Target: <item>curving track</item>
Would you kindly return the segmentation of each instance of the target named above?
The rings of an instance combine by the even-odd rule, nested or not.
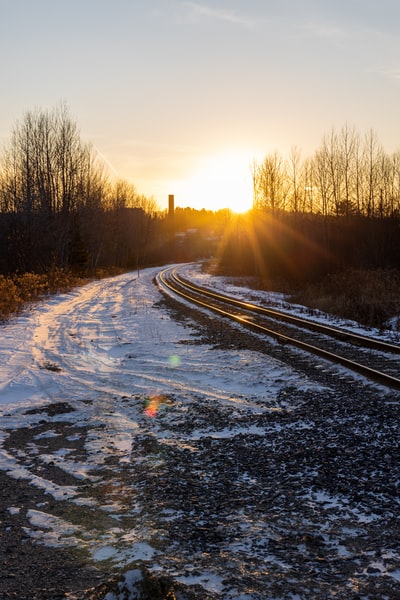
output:
[[[182,299],[198,306],[202,309],[214,312],[222,318],[233,320],[259,334],[272,337],[282,344],[288,344],[347,368],[362,375],[371,380],[394,389],[400,389],[400,365],[397,357],[400,353],[399,346],[375,339],[355,334],[349,331],[330,327],[308,320],[237,299],[197,285],[180,275],[176,267],[171,267],[160,272],[157,277],[158,284],[163,289]]]

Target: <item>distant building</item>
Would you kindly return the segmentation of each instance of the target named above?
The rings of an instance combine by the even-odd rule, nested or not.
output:
[[[168,214],[169,218],[173,218],[174,214],[174,195],[169,195],[168,198]]]

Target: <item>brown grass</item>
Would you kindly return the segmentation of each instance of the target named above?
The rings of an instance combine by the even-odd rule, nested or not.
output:
[[[56,293],[62,291],[66,291],[72,287],[77,283],[75,278],[67,272],[57,269],[45,274],[27,273],[8,276],[0,275],[0,319],[4,321],[13,315],[19,312],[29,303],[37,300],[47,294]]]
[[[88,282],[90,279],[83,279],[68,271],[56,268],[45,274],[29,273],[20,274],[9,276],[0,275],[0,321],[4,321],[8,319],[13,315],[17,314],[28,304],[39,300],[47,295],[64,292]],[[107,271],[103,270],[95,273],[91,279],[99,279],[121,273],[120,270],[112,269]]]
[[[390,321],[397,318],[397,330],[400,326],[400,271],[384,271],[352,270],[347,272],[327,276],[321,282],[308,285],[291,295],[291,301],[305,305],[325,312],[356,321],[364,325],[383,329],[387,328]]]
[[[236,277],[232,278],[233,283],[261,290],[281,292],[288,295],[289,301],[314,309],[355,321],[365,326],[383,329],[394,329],[400,332],[400,270],[381,270],[355,269],[330,275],[317,282],[302,285],[295,288],[287,280],[277,278],[268,281],[253,277],[244,278]],[[219,271],[217,262],[207,261],[203,263],[203,271],[212,274],[227,275]]]

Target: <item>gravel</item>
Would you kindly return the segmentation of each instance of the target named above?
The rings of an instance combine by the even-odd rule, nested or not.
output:
[[[163,571],[154,574],[146,564],[134,566],[141,571],[140,598],[146,600],[283,599],[400,599],[400,462],[399,394],[369,384],[303,353],[231,328],[165,296],[164,302],[176,318],[198,328],[192,343],[206,343],[221,349],[244,348],[273,355],[321,385],[306,391],[287,386],[276,400],[276,410],[254,412],[249,424],[249,414],[193,399],[190,411],[175,420],[164,416],[166,429],[189,435],[202,428],[222,432],[227,428],[239,430],[235,436],[205,436],[192,439],[190,447],[159,447],[156,435],[141,435],[132,449],[133,455],[154,458],[154,469],[148,469],[148,460],[119,474],[135,489],[135,502],[148,507],[148,519],[156,526],[159,513],[175,515],[159,533],[159,548],[166,550],[158,562]],[[21,480],[12,479],[1,471],[0,524],[0,598],[55,600],[63,598],[93,600],[107,597],[130,600],[136,597],[124,592],[124,573],[95,566],[80,548],[61,549],[35,544],[27,534],[27,511],[46,502],[48,511],[63,515],[68,503],[52,502],[42,491]],[[64,440],[74,427],[72,408],[59,404],[43,414],[43,420],[30,430],[12,431],[3,446],[11,453],[25,452],[33,436],[55,427],[51,417],[62,411],[71,411],[71,419],[58,424]],[[41,475],[60,484],[78,483],[61,469],[49,464]],[[200,585],[203,572],[218,573],[224,593],[215,592]],[[253,436],[239,433],[245,418],[247,428],[254,426]],[[105,481],[112,476],[112,464],[102,473]],[[83,442],[75,442],[77,452],[83,452]],[[18,505],[17,514],[8,509]],[[172,406],[176,399],[172,396],[168,400]],[[48,438],[46,444],[57,443]]]
[[[86,562],[80,552],[72,550],[61,550],[34,543],[25,530],[30,526],[26,514],[28,510],[48,502],[48,496],[23,480],[12,479],[4,472],[0,471],[0,520],[1,524],[0,541],[0,599],[12,598],[20,600],[57,600],[65,598],[65,592],[84,589],[97,586],[107,575]],[[19,507],[18,513],[9,510],[10,507]]]

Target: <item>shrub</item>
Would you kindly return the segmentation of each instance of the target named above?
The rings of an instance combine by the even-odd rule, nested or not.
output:
[[[0,319],[4,320],[10,316],[10,314],[15,313],[18,309],[21,304],[21,299],[19,295],[17,287],[11,278],[0,275]]]
[[[33,273],[26,273],[16,276],[14,279],[19,295],[23,302],[29,302],[37,299],[45,293],[47,285],[46,284],[46,276]]]
[[[0,274],[0,320],[5,320],[22,309],[27,303],[36,301],[41,298],[46,294],[52,294],[62,292],[66,292],[72,288],[88,282],[68,271],[59,268],[55,268],[46,273],[42,274],[30,273],[19,274],[12,277],[6,277]],[[112,268],[107,270],[96,272],[95,278],[99,279],[123,273],[123,269]]]
[[[77,284],[78,279],[68,271],[57,267],[55,267],[46,274],[46,293],[66,292],[70,289]]]

